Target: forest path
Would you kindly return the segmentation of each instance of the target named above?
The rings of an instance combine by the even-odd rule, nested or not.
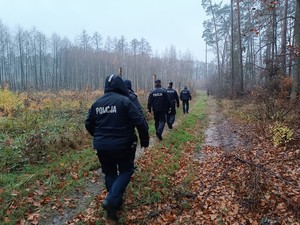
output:
[[[243,127],[239,126],[231,119],[222,114],[216,99],[210,96],[207,100],[208,120],[208,125],[205,131],[205,138],[203,144],[204,148],[206,146],[220,147],[226,150],[234,149],[242,144],[247,144],[243,135]],[[87,180],[83,190],[76,191],[67,199],[71,199],[75,203],[73,208],[65,208],[60,212],[48,209],[41,218],[40,224],[50,224],[55,225],[68,224],[74,217],[83,212],[88,208],[91,201],[97,197],[105,188],[103,175],[100,168],[90,172],[93,173],[93,179]],[[185,116],[181,113],[176,115],[176,120],[173,127],[179,127]],[[150,138],[149,150],[159,142],[158,138],[155,136]],[[138,145],[136,153],[136,160],[143,156],[144,152],[144,148],[142,148]],[[166,124],[163,134],[163,139],[171,131]],[[191,105],[191,111],[193,108],[193,101]],[[200,158],[207,156],[201,154]],[[176,111],[182,110],[180,107]]]
[[[93,171],[89,171],[93,174],[93,179],[88,179],[82,190],[77,190],[72,193],[73,194],[64,200],[67,201],[72,201],[72,208],[64,207],[63,210],[55,211],[55,207],[49,208],[45,210],[42,210],[41,217],[39,224],[56,225],[69,224],[69,221],[73,219],[77,215],[85,211],[86,208],[88,208],[92,200],[96,198],[105,188],[104,180],[104,176],[102,172],[99,163],[99,168]],[[155,136],[150,137],[148,151],[156,144],[161,141]],[[136,161],[144,154],[145,149],[141,147],[139,142],[136,151]],[[177,125],[181,123],[183,117],[180,113],[180,116],[177,115],[173,127],[179,126]],[[170,131],[170,130],[166,123],[163,134],[163,139]],[[178,108],[177,111],[182,110],[182,108]]]
[[[241,125],[237,123],[231,118],[226,117],[221,111],[221,106],[218,105],[217,100],[210,96],[207,101],[207,109],[209,113],[208,121],[208,125],[205,132],[205,139],[203,143],[203,146],[221,147],[225,150],[235,150],[238,146],[242,146],[248,148],[250,143],[245,136],[244,129]]]

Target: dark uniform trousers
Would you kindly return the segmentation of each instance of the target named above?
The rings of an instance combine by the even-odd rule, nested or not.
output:
[[[126,188],[130,181],[131,177],[134,172],[134,160],[132,151],[133,150],[131,145],[127,150],[105,151],[97,150],[97,154],[102,167],[102,171],[105,175],[105,184],[108,192],[109,192],[106,199],[116,208],[118,208],[122,205],[123,197]],[[119,168],[119,174],[117,173]]]
[[[167,123],[169,127],[173,125],[175,121],[176,110],[174,105],[173,107],[172,105],[171,110],[168,114],[167,112]]]
[[[155,128],[157,133],[160,133],[158,134],[162,135],[166,121],[166,112],[162,111],[158,111],[160,112],[154,112]]]
[[[183,102],[182,100],[183,109],[183,113],[188,113],[189,111],[189,100],[184,100]]]

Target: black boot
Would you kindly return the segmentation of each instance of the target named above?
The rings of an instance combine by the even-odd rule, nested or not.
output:
[[[118,219],[117,214],[117,210],[105,199],[102,203],[102,205],[101,203],[103,209],[106,211],[107,211],[107,217],[112,220],[117,221]]]
[[[162,135],[160,133],[156,132],[156,136],[160,139],[158,140],[162,140]]]

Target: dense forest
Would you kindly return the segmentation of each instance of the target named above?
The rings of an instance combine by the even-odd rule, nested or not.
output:
[[[210,85],[220,92],[233,95],[240,94],[247,92],[255,86],[265,86],[274,85],[284,78],[294,79],[295,83],[294,88],[295,92],[299,93],[299,24],[299,1],[231,1],[231,5],[214,4],[209,0],[203,0],[202,3],[211,19],[203,22],[206,29],[203,35],[208,45],[212,47],[216,55],[217,71]],[[211,85],[217,83],[218,85]]]

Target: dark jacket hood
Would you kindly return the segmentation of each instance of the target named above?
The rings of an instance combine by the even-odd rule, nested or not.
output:
[[[130,80],[124,80],[124,82],[127,88],[128,88],[129,94],[131,94],[129,93],[135,94],[133,90],[132,89],[132,85]]]
[[[117,92],[125,96],[129,96],[128,90],[123,80],[119,75],[114,75],[114,74],[107,77],[106,76],[105,84],[105,88],[104,92]]]
[[[132,85],[130,80],[124,80],[124,82],[125,84],[128,89],[132,89]]]

